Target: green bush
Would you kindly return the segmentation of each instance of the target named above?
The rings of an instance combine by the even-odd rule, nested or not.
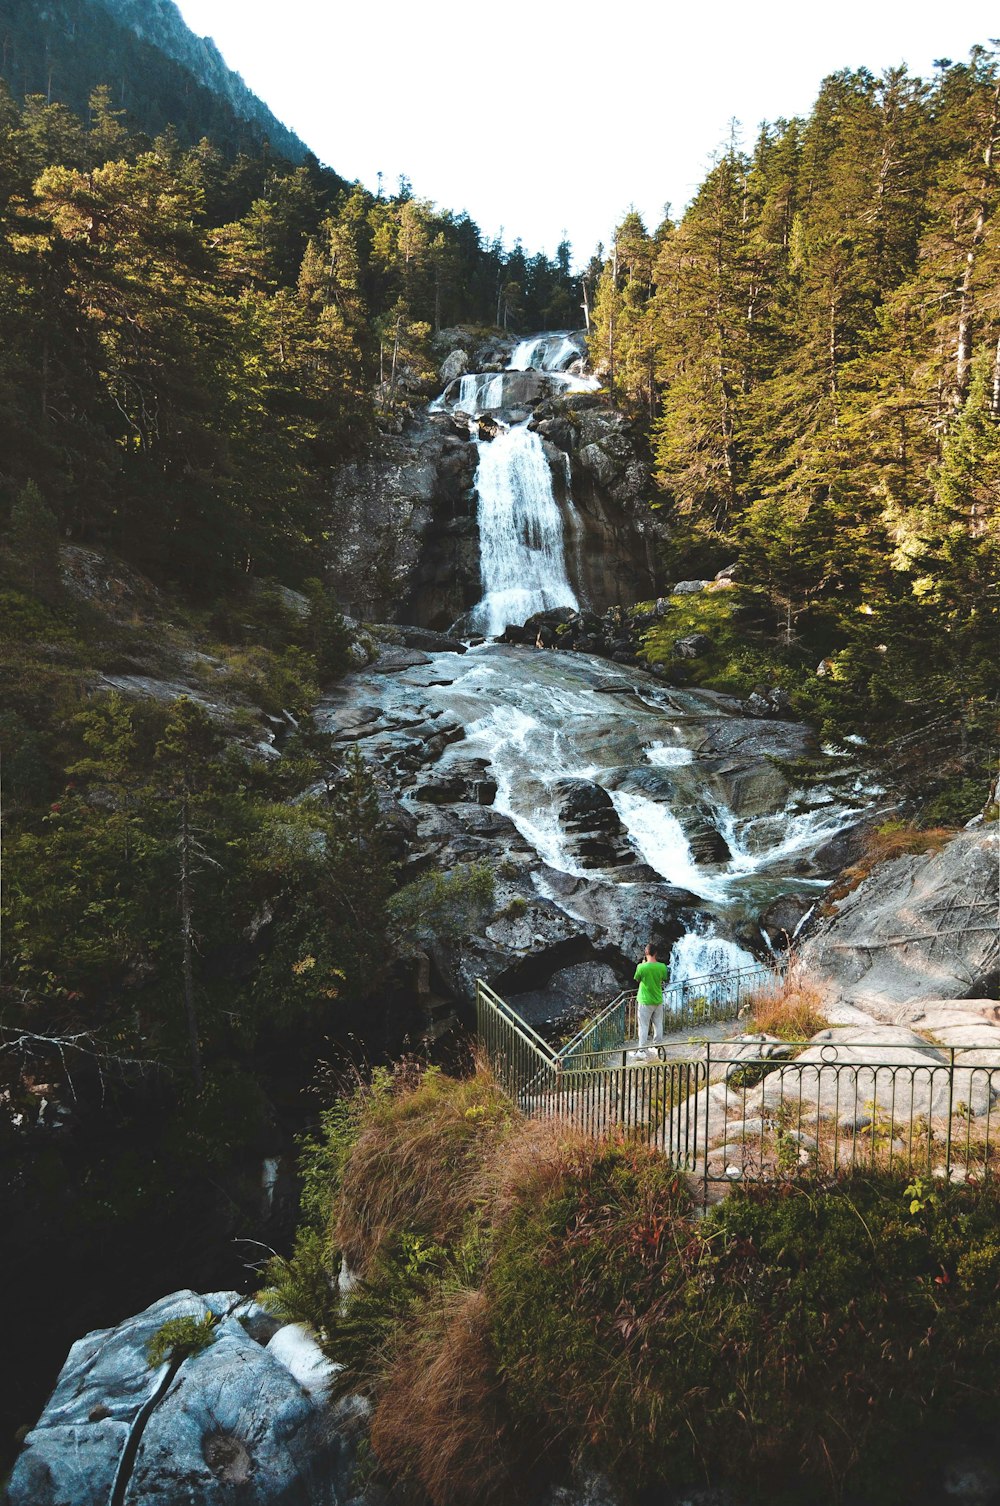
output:
[[[151,1368],[157,1368],[165,1362],[184,1359],[209,1347],[215,1340],[215,1329],[219,1318],[209,1311],[201,1319],[189,1316],[167,1320],[153,1336],[146,1346],[147,1359]]]
[[[612,1152],[583,1180],[569,1179],[540,1206],[522,1210],[499,1235],[487,1282],[494,1306],[492,1334],[511,1407],[523,1428],[538,1417],[552,1445],[563,1447],[567,1462],[602,1463],[626,1484],[696,1481],[706,1461],[715,1482],[754,1486],[762,1500],[800,1499],[805,1477],[816,1500],[835,1500],[845,1486],[900,1503],[910,1500],[931,1453],[958,1428],[995,1427],[1000,1358],[998,1198],[992,1190],[942,1188],[932,1198],[911,1199],[898,1180],[854,1182],[825,1190],[789,1184],[734,1192],[697,1227],[667,1199],[657,1244],[638,1237],[640,1199],[621,1152]],[[977,1376],[975,1396],[964,1390],[962,1374]]]

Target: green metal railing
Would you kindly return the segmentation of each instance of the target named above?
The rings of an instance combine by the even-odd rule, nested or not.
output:
[[[982,1179],[1000,1167],[1000,1051],[995,1045],[943,1047],[930,1042],[904,1046],[837,1041],[835,1029],[828,1040],[794,1043],[752,1039],[688,1042],[686,1060],[641,1060],[619,1040],[609,1047],[604,1033],[628,1026],[627,1000],[620,994],[573,1040],[557,1052],[484,983],[477,984],[478,1034],[501,1085],[525,1115],[555,1119],[598,1137],[620,1133],[662,1151],[681,1169],[702,1178],[706,1201],[712,1184],[778,1177],[812,1170],[824,1176],[877,1168],[926,1177]]]

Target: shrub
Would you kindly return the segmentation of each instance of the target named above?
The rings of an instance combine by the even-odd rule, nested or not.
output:
[[[334,1331],[340,1304],[340,1297],[335,1275],[336,1256],[329,1243],[318,1230],[305,1226],[297,1232],[293,1254],[287,1258],[276,1255],[269,1260],[265,1268],[266,1286],[258,1299],[286,1322],[307,1324],[313,1329],[321,1345],[329,1341]]]
[[[167,1320],[150,1339],[146,1347],[147,1359],[151,1368],[156,1368],[168,1361],[180,1361],[209,1347],[215,1340],[215,1328],[219,1320],[214,1313],[208,1312],[202,1317],[187,1316]]]
[[[572,1465],[601,1468],[622,1491],[677,1489],[708,1479],[758,1500],[832,1502],[851,1492],[894,1506],[911,1500],[934,1446],[956,1431],[995,1428],[1000,1365],[1000,1195],[991,1184],[964,1187],[871,1174],[821,1186],[816,1179],[737,1187],[701,1221],[693,1217],[685,1182],[662,1156],[628,1140],[599,1142],[554,1122],[524,1122],[513,1113],[486,1072],[459,1083],[407,1064],[343,1110],[352,1132],[332,1134],[306,1179],[340,1188],[335,1227],[362,1279],[328,1326],[328,1352],[346,1365],[341,1384],[373,1395],[373,1450],[391,1477],[406,1480],[435,1506],[514,1500],[525,1477],[539,1488]],[[328,1248],[311,1241],[295,1252],[301,1268],[286,1300],[289,1314],[322,1303]]]
[[[597,1462],[613,1469],[627,1453],[649,1465],[651,1442],[664,1425],[663,1398],[649,1388],[636,1366],[650,1339],[649,1316],[677,1282],[683,1283],[696,1230],[689,1217],[689,1197],[677,1173],[662,1156],[633,1144],[604,1144],[573,1136],[549,1136],[524,1147],[507,1170],[486,1285],[493,1312],[492,1336],[516,1426],[545,1447],[551,1464]]]
[[[753,1024],[756,1030],[789,1041],[806,1041],[829,1024],[823,1010],[823,996],[818,986],[809,982],[794,965],[778,986],[755,997],[752,1007]]]

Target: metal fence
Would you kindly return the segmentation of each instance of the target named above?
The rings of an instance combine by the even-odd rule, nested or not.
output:
[[[810,1042],[691,1041],[684,1059],[643,1061],[619,1041],[612,1047],[601,1034],[629,1021],[621,995],[588,1025],[587,1051],[574,1041],[556,1051],[484,984],[476,987],[479,1034],[500,1084],[526,1115],[556,1119],[598,1137],[620,1133],[662,1151],[682,1170],[702,1178],[706,1201],[714,1184],[801,1174],[808,1169],[831,1176],[852,1171],[892,1170],[912,1176],[981,1179],[1000,1165],[1000,1050],[993,1046],[892,1045],[838,1041],[835,1029]]]
[[[758,966],[745,969],[714,972],[669,985],[663,989],[663,1027],[673,1032],[737,1019],[754,998],[774,987],[781,977],[781,970]],[[632,989],[621,993],[589,1020],[573,1038],[559,1049],[558,1055],[565,1067],[590,1067],[615,1064],[601,1060],[607,1056],[623,1056],[627,1043],[637,1041],[636,991]]]

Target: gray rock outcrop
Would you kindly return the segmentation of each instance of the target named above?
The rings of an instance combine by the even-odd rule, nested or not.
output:
[[[424,416],[399,435],[380,435],[365,458],[339,468],[332,477],[330,504],[331,538],[335,541],[328,564],[328,578],[344,610],[368,620],[400,619],[436,629],[447,629],[479,596],[478,539],[472,489],[478,456],[467,435],[459,436],[447,415]]]
[[[245,1506],[337,1506],[350,1497],[356,1437],[366,1408],[356,1397],[330,1406],[326,1394],[335,1369],[296,1325],[283,1328],[262,1309],[231,1291],[202,1297],[187,1290],[167,1297],[113,1329],[94,1332],[74,1344],[39,1423],[27,1437],[8,1484],[8,1506],[185,1506],[195,1500],[204,1506],[238,1501]],[[151,1368],[146,1347],[167,1320],[182,1318],[203,1319],[210,1313],[216,1316],[212,1343],[198,1352]]]
[[[998,920],[998,831],[995,822],[958,833],[937,853],[904,856],[882,864],[836,905],[832,916],[802,948],[801,963],[832,997],[860,1006],[878,1019],[892,1022],[915,1001],[947,998],[960,999],[994,994],[1000,972],[1000,926]]]

